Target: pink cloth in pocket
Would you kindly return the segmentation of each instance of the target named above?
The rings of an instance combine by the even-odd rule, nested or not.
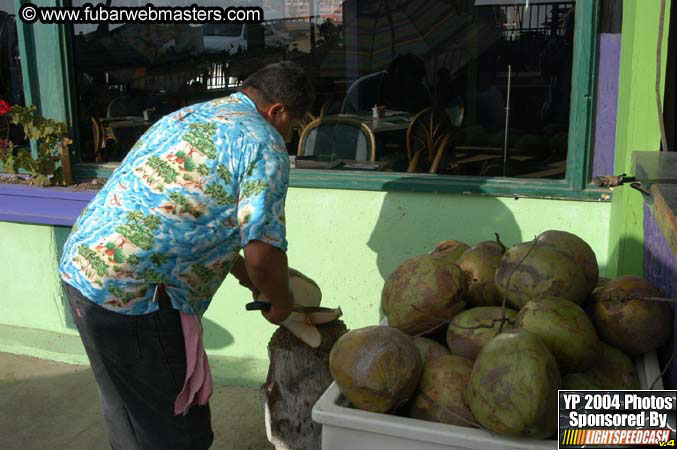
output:
[[[199,320],[196,315],[180,313],[184,338],[186,355],[186,376],[182,390],[178,395],[175,401],[175,415],[181,414],[186,415],[192,405],[206,405],[213,391],[213,386],[212,377],[205,350]]]

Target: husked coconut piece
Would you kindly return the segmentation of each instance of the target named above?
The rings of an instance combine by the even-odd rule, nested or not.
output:
[[[293,268],[289,268],[289,284],[290,288],[294,294],[296,304],[307,306],[320,306],[322,297],[321,290],[315,281]]]

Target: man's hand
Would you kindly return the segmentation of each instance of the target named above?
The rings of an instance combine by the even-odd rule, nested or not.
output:
[[[264,242],[253,240],[244,248],[246,272],[253,285],[263,296],[262,300],[268,301],[272,304],[271,309],[263,314],[266,319],[275,324],[283,322],[290,314],[293,303],[293,299],[289,289],[289,278],[286,254],[280,249]]]
[[[290,291],[289,300],[282,305],[272,305],[270,310],[262,312],[263,316],[270,322],[278,325],[285,321],[288,318],[292,311],[293,300],[293,296]]]

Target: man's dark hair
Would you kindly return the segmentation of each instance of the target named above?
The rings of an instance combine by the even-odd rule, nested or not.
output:
[[[288,61],[283,61],[263,67],[247,77],[240,88],[253,88],[262,96],[262,100],[271,103],[282,103],[292,116],[300,118],[310,109],[315,97],[315,92],[312,83],[300,65]]]

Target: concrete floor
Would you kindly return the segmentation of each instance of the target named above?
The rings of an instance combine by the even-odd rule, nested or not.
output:
[[[0,352],[0,450],[110,450],[104,431],[95,382],[89,366],[77,366]],[[262,409],[256,388],[230,387],[216,385],[210,402],[215,440],[211,450],[269,450],[273,448],[266,439]]]

